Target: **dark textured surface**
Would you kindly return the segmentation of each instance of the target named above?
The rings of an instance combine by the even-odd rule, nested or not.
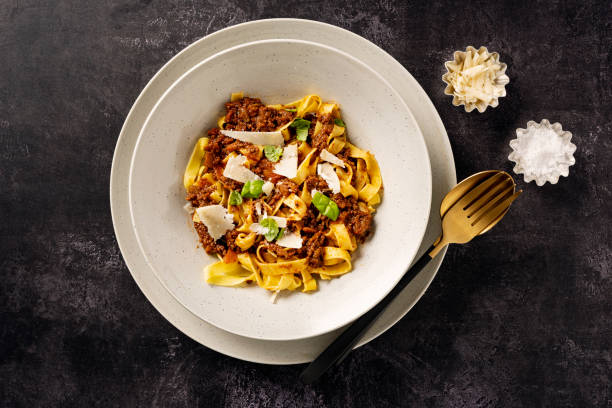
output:
[[[0,179],[0,404],[4,406],[315,406],[413,406],[612,407],[612,209],[612,95],[611,86],[612,10],[611,2],[471,2],[468,8],[457,8],[440,2],[406,3],[357,1],[321,2],[238,2],[83,0],[5,0],[0,3]],[[452,247],[440,271],[426,295],[404,319],[384,335],[353,353],[339,369],[328,374],[319,385],[305,387],[295,380],[302,366],[277,367],[251,364],[220,355],[192,341],[169,324],[142,296],[123,262],[114,237],[108,199],[109,174],[114,146],[125,116],[140,90],[167,59],[201,36],[238,22],[269,17],[297,17],[319,19],[346,28],[380,45],[407,67],[430,95],[447,128],[454,152],[459,179],[481,169],[513,167],[506,159],[514,130],[532,119],[558,121],[571,132],[578,151],[568,179],[541,188],[519,182],[526,192],[504,221],[489,234],[468,245]],[[480,115],[452,107],[440,80],[445,59],[470,44],[498,51],[509,67],[508,95],[497,108]]]

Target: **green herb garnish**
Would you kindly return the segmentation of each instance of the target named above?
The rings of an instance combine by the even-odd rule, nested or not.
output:
[[[272,218],[266,218],[262,220],[261,219],[260,225],[268,230],[266,232],[264,235],[267,241],[273,241],[279,234],[279,228],[277,222]]]
[[[286,108],[283,110],[290,112],[297,112],[297,109],[295,108]]]
[[[296,118],[289,126],[293,128],[299,128],[304,127],[309,128],[311,123],[310,121],[300,118]]]
[[[302,141],[306,141],[308,137],[308,134],[309,128],[306,127],[296,128],[296,136],[297,140]]]
[[[276,238],[277,241],[281,239],[283,237],[285,230],[285,228],[280,228],[279,232]]]
[[[308,132],[311,124],[311,122],[307,120],[301,118],[297,118],[291,123],[290,127],[295,128],[296,130],[296,136],[297,140],[302,141],[306,141],[308,136]]]
[[[265,181],[261,180],[254,180],[252,181],[247,181],[244,185],[241,192],[242,197],[247,198],[258,198],[262,193],[262,187]]]
[[[283,150],[283,148],[279,146],[270,145],[266,145],[264,148],[264,153],[267,159],[272,162],[276,162],[279,160]]]
[[[312,199],[312,203],[318,210],[322,214],[335,221],[338,217],[339,213],[339,209],[336,203],[328,197],[320,192],[317,191]]]
[[[235,191],[231,191],[229,198],[229,204],[232,205],[240,205],[244,202],[243,201],[242,197],[239,192]]]
[[[344,122],[339,118],[335,118],[334,121],[335,124],[342,127],[346,127]]]

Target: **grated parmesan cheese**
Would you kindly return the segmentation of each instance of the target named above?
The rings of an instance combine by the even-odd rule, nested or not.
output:
[[[499,53],[489,53],[485,46],[477,50],[470,46],[463,52],[455,52],[454,60],[444,63],[448,71],[442,78],[448,85],[444,92],[449,95],[453,95],[453,105],[465,104],[466,111],[470,112],[476,107],[481,113],[489,106],[496,107],[499,102],[499,98],[506,95],[505,86],[510,80],[505,74],[506,64],[499,62]]]
[[[226,136],[242,141],[250,143],[257,145],[268,145],[283,146],[284,142],[284,139],[280,131],[268,132],[257,132],[241,131],[225,130],[221,130],[220,133]]]

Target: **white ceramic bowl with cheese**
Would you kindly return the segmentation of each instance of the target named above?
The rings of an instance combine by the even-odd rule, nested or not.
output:
[[[196,65],[171,86],[158,102],[142,128],[132,160],[129,187],[132,222],[141,250],[157,277],[172,295],[194,314],[207,322],[227,331],[246,337],[270,340],[292,340],[320,335],[345,325],[369,310],[389,292],[401,277],[416,255],[428,221],[431,197],[431,173],[428,153],[419,128],[407,106],[386,80],[360,61],[341,51],[312,42],[292,40],[264,40],[245,44],[222,51]],[[185,192],[182,181],[184,169],[195,141],[207,130],[214,127],[231,93],[242,90],[245,95],[261,98],[266,103],[284,103],[315,92],[325,100],[339,103],[350,141],[374,154],[380,165],[384,188],[383,200],[375,215],[373,234],[353,255],[353,271],[337,279],[319,282],[319,290],[313,293],[284,292],[273,305],[270,301],[271,293],[259,287],[231,288],[207,285],[204,280],[202,268],[218,258],[208,256],[200,246],[189,216],[183,209]]]

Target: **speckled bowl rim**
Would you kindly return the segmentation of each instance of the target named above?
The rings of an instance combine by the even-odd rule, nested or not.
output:
[[[311,361],[341,330],[306,340],[275,342],[249,339],[223,331],[199,319],[181,306],[148,271],[137,246],[129,221],[129,208],[127,197],[127,181],[132,149],[143,122],[157,99],[172,82],[194,64],[219,50],[254,39],[277,38],[305,38],[349,51],[372,66],[393,75],[396,88],[410,106],[423,132],[429,150],[433,177],[432,209],[438,208],[444,195],[456,182],[453,154],[445,128],[433,104],[422,88],[404,67],[386,52],[362,37],[336,26],[309,20],[293,19],[268,19],[248,22],[225,28],[196,41],[167,62],[150,81],[138,97],[126,118],[117,142],[111,170],[110,191],[111,213],[119,247],[131,274],[144,295],[167,320],[186,335],[201,344],[226,355],[243,360],[268,364],[296,364]],[[410,310],[428,288],[444,258],[445,251],[429,263],[420,274],[392,303],[368,331],[356,347],[366,344],[390,328]],[[440,230],[440,219],[432,212],[424,241],[435,239]],[[422,253],[428,248],[425,242],[418,252]]]

